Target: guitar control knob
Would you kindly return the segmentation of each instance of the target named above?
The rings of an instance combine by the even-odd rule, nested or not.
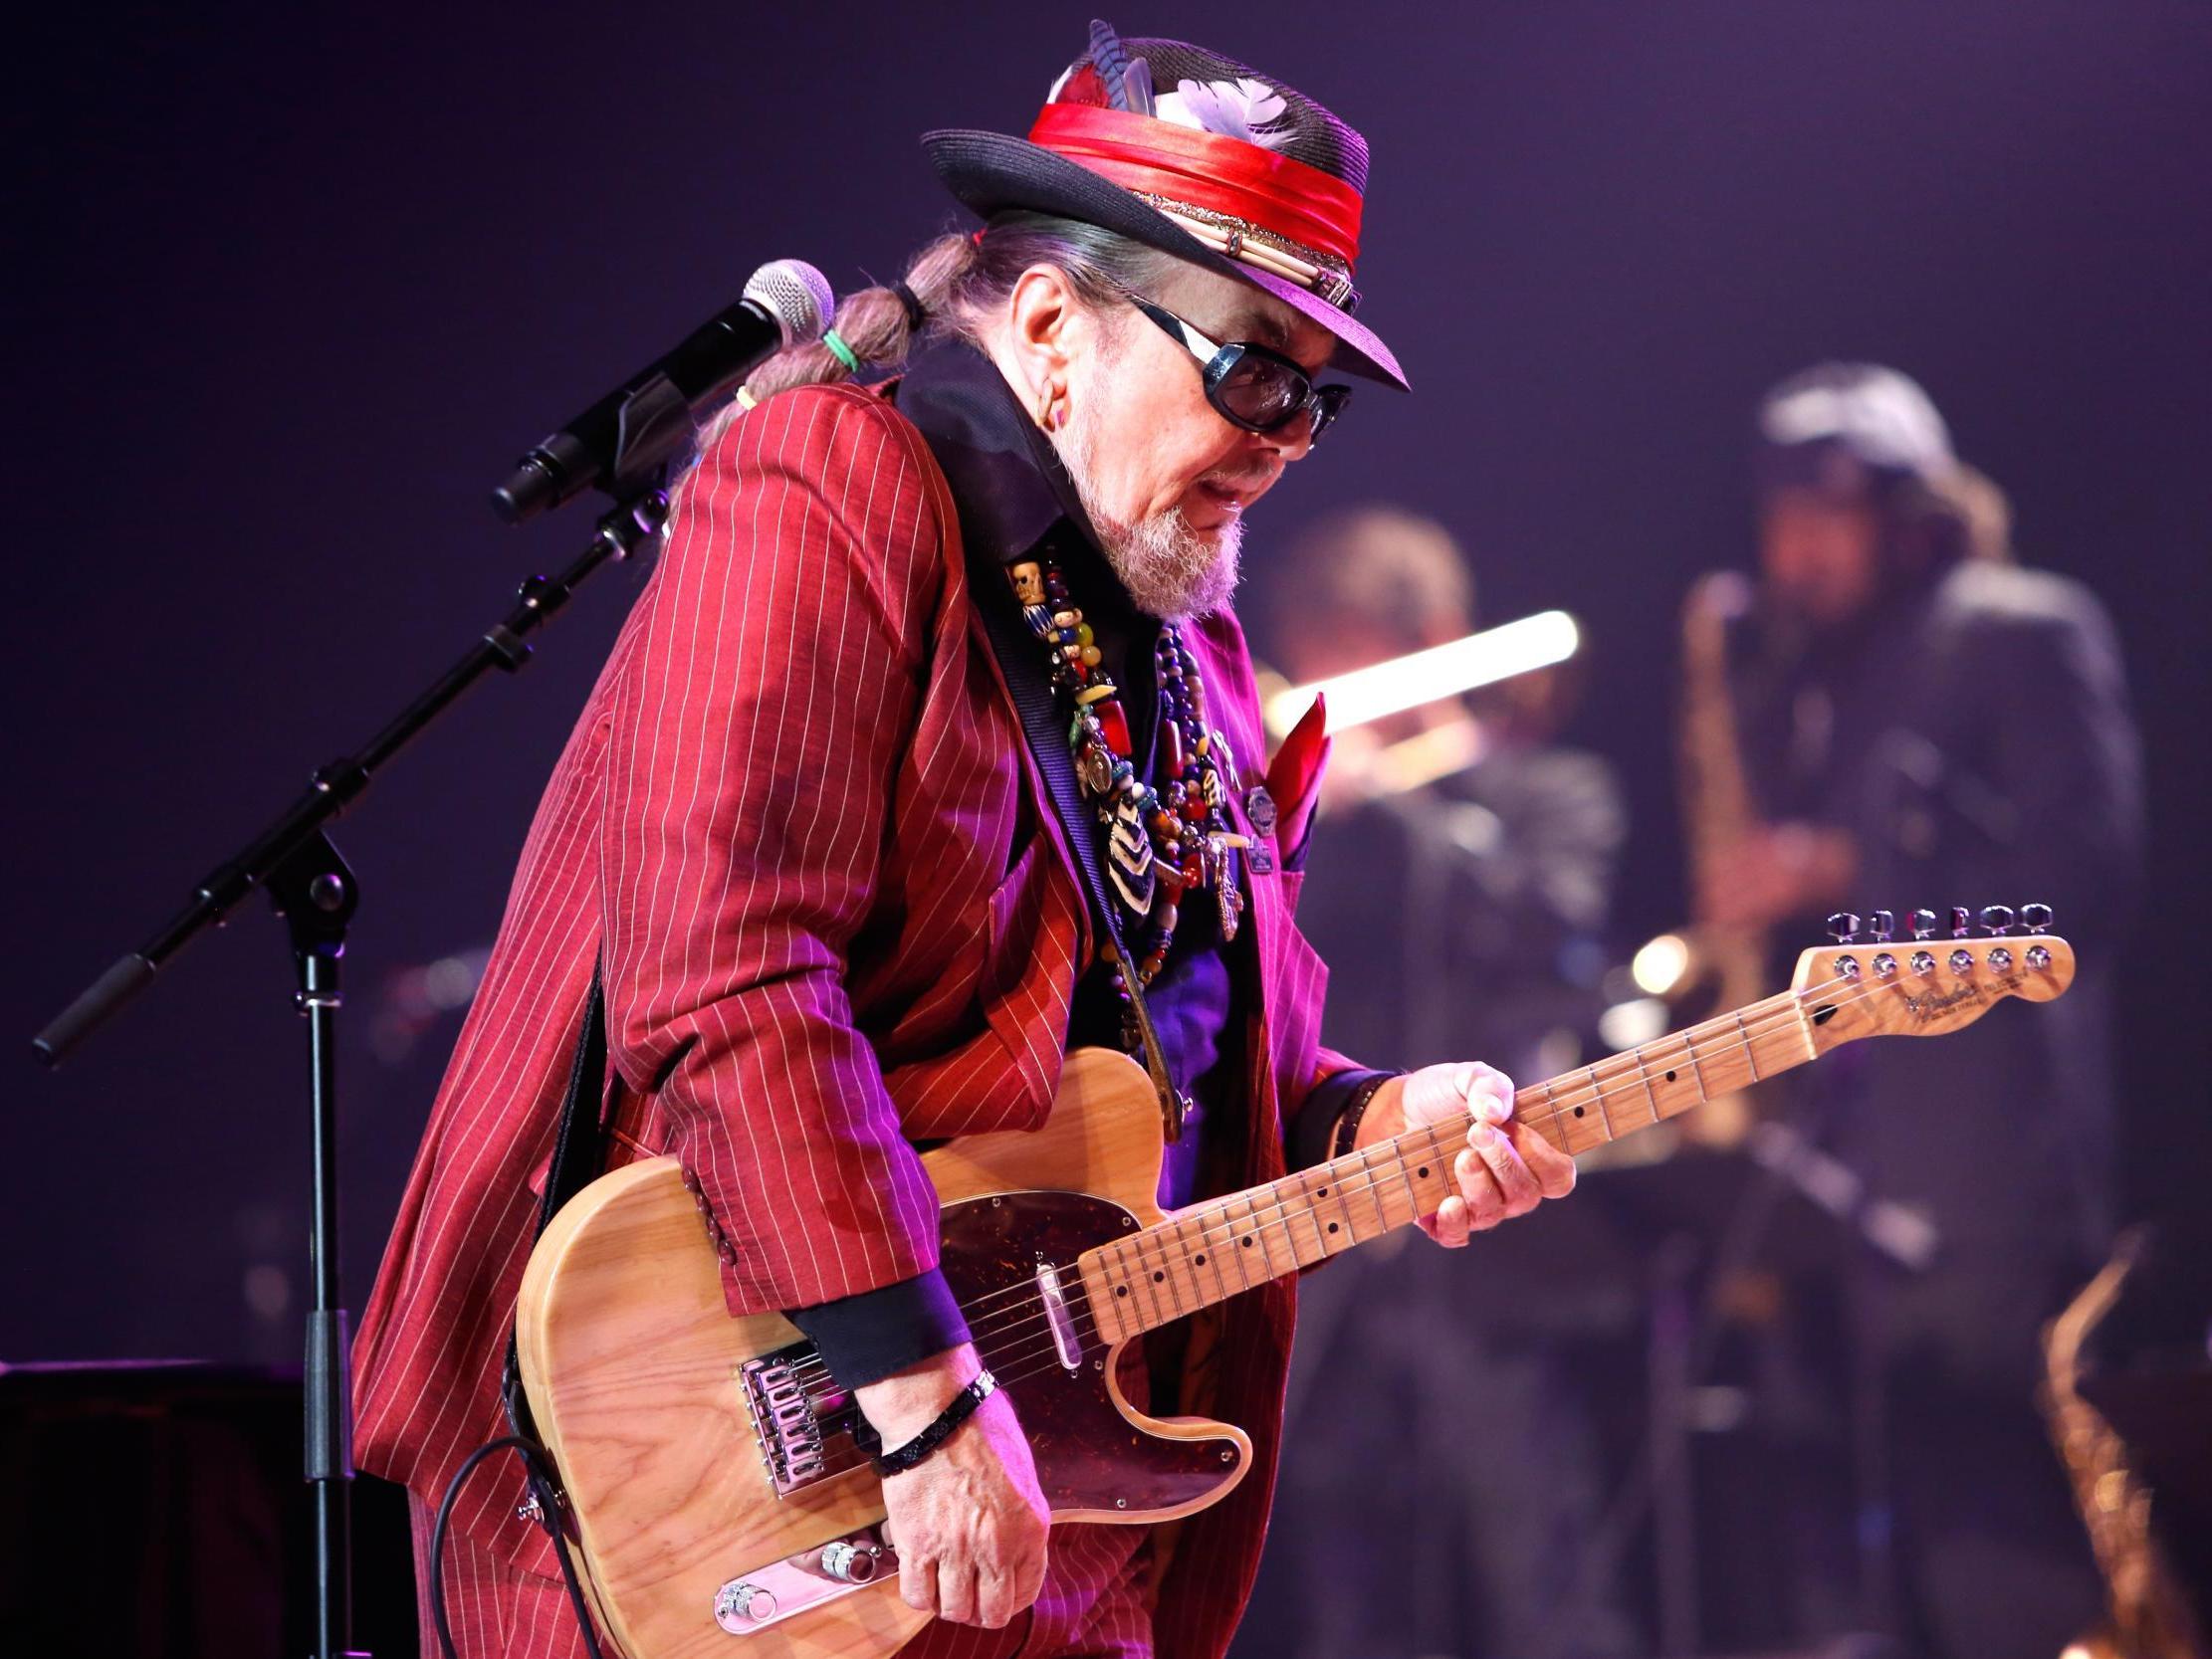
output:
[[[820,1566],[830,1576],[844,1582],[862,1584],[873,1580],[879,1564],[879,1554],[875,1549],[856,1546],[848,1541],[838,1541],[824,1548],[820,1557]]]
[[[1949,909],[1950,929],[1950,936],[1954,938],[1964,938],[1970,936],[1970,913],[1967,907],[1952,905]]]
[[[733,1581],[723,1585],[716,1598],[715,1613],[718,1622],[727,1630],[736,1631],[772,1618],[777,1609],[774,1595],[765,1588],[745,1581]]]
[[[2047,904],[2029,904],[2021,908],[2020,915],[2021,924],[2030,933],[2041,933],[2049,931],[2053,920],[2053,909]]]
[[[1911,928],[1912,935],[1915,940],[1923,940],[1932,937],[1937,924],[1936,912],[1922,907],[1911,912]]]
[[[1827,918],[1827,927],[1832,938],[1839,943],[1848,943],[1853,941],[1862,927],[1862,919],[1856,913],[1837,913]]]
[[[1895,930],[1895,918],[1893,912],[1886,910],[1877,910],[1867,919],[1869,931],[1873,941],[1886,943],[1892,939]]]
[[[1983,908],[1979,915],[1980,923],[1992,936],[2002,936],[2008,933],[2014,923],[2015,913],[2011,906],[1993,905]]]

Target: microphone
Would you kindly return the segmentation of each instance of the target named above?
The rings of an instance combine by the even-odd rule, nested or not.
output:
[[[747,372],[767,356],[797,341],[817,336],[834,315],[835,297],[826,279],[811,264],[782,259],[759,268],[747,282],[741,301],[715,315],[654,363],[623,382],[529,451],[491,499],[496,514],[517,525],[604,481],[625,485],[642,477],[672,454],[699,410],[731,392]]]

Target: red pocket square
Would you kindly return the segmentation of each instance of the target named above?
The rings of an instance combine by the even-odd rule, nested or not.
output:
[[[1319,796],[1319,782],[1327,762],[1332,739],[1326,734],[1325,700],[1317,693],[1312,705],[1284,740],[1267,768],[1266,786],[1277,809],[1277,845],[1287,853],[1300,846]]]

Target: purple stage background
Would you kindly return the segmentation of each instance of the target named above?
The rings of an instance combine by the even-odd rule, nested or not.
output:
[[[5,970],[18,1047],[1,1096],[15,1152],[0,1191],[0,1359],[166,1354],[293,1360],[304,1277],[304,1044],[282,933],[258,899],[54,1078],[32,1067],[29,1036],[330,757],[360,740],[503,610],[518,577],[562,562],[589,526],[581,511],[516,533],[494,522],[483,498],[525,444],[731,299],[756,263],[798,254],[850,289],[950,220],[912,138],[934,124],[1024,126],[1090,12],[1009,5],[750,14],[728,7],[345,9],[216,23],[99,9],[17,39],[17,167],[33,196],[13,264],[19,592],[13,612],[16,925]],[[2193,1195],[2206,1162],[2204,588],[2212,405],[2204,275],[2212,263],[2212,14],[2196,4],[1357,7],[1194,5],[1113,16],[1119,28],[1216,43],[1324,98],[1367,130],[1377,154],[1362,287],[1418,385],[1408,400],[1374,393],[1253,521],[1250,557],[1310,511],[1382,497],[1442,518],[1471,549],[1489,618],[1561,604],[1588,619],[1594,674],[1575,737],[1625,768],[1637,822],[1619,934],[1627,942],[1681,913],[1667,719],[1679,594],[1695,572],[1751,556],[1744,459],[1750,403],[1777,376],[1826,355],[1869,356],[1908,367],[1949,415],[1963,452],[2013,493],[2025,556],[2087,579],[2117,616],[2150,751],[2153,908],[2131,956],[2125,993],[2131,1209]],[[535,796],[632,594],[635,574],[614,570],[590,586],[519,683],[491,683],[378,783],[336,835],[364,882],[342,1041],[348,1299],[361,1302],[455,1020],[373,1053],[384,990],[397,973],[489,939]],[[1867,894],[1864,905],[2035,900],[2038,894]]]

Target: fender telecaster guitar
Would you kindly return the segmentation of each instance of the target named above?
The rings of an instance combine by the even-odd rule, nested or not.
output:
[[[561,1477],[567,1527],[603,1628],[631,1659],[838,1659],[891,1654],[928,1620],[897,1596],[879,1483],[854,1435],[857,1413],[795,1329],[776,1315],[730,1318],[717,1259],[675,1159],[639,1160],[598,1178],[556,1215],[529,1261],[518,1310],[519,1356],[531,1406]],[[1117,1052],[1079,1049],[1068,1056],[1053,1111],[1041,1131],[983,1134],[935,1148],[925,1159],[942,1202],[943,1266],[985,1359],[1016,1404],[1055,1520],[1139,1525],[1180,1517],[1219,1501],[1246,1473],[1251,1443],[1237,1426],[1203,1418],[1152,1418],[1119,1392],[1115,1362],[1122,1346],[1146,1332],[1406,1224],[1440,1204],[1464,1131],[1457,1123],[1420,1130],[1250,1189],[1164,1215],[1155,1203],[1162,1156],[1160,1113],[1143,1069]],[[2046,933],[1888,941],[1883,937],[1804,952],[1788,991],[1516,1093],[1518,1122],[1577,1153],[1868,1036],[1947,1034],[2009,997],[2049,1001],[2072,982],[2070,945]]]

